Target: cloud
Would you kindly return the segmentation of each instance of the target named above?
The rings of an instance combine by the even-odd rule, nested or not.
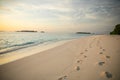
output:
[[[6,7],[0,6],[0,11],[12,11],[10,9]]]
[[[107,19],[112,18],[119,17],[120,19],[120,14],[119,16],[120,12],[120,0],[114,0],[116,1],[112,0],[109,0],[111,1],[107,0],[106,1],[104,0],[88,0],[90,1],[82,0],[74,0],[72,1],[74,10],[73,13],[73,17],[75,20],[79,20],[80,21],[86,19],[87,22],[89,19],[90,23],[92,19],[94,22],[94,18],[97,22],[97,20],[102,20],[100,19],[104,20],[104,18],[109,18]]]
[[[60,22],[63,23],[61,22],[65,23],[66,21],[66,23],[71,20],[72,16],[71,18],[71,14],[72,8],[69,6],[70,4],[66,7],[67,6],[63,5],[63,3],[66,4],[68,4],[69,0],[66,0],[66,3],[62,2],[60,3],[56,2],[56,4],[51,2],[49,3],[44,3],[42,2],[43,4],[40,3],[35,5],[35,3],[31,4],[26,2],[17,2],[16,6],[12,7],[12,11],[18,14],[22,14],[24,16],[23,14],[25,14],[26,17],[27,15],[27,19],[29,16],[29,19],[35,19],[33,20],[37,19],[37,20],[39,19],[44,21],[48,21],[49,20],[51,22],[58,22],[56,23]]]
[[[12,11],[9,6],[11,3],[11,5],[16,1],[14,0],[0,0],[0,12],[5,13],[5,12],[9,13],[7,12],[12,12]]]
[[[1,8],[0,6],[0,11],[5,13],[0,13],[7,17],[8,15],[8,18],[18,19],[25,22],[26,21],[34,22],[34,24],[40,24],[44,23],[49,25],[53,24],[53,26],[57,25],[56,27],[59,25],[67,25],[65,24],[73,25],[72,27],[76,29],[82,29],[84,26],[84,29],[88,28],[90,28],[86,30],[89,30],[93,28],[97,31],[100,29],[104,29],[103,28],[106,27],[105,29],[109,29],[111,28],[107,28],[113,25],[119,23],[120,19],[120,0],[13,0],[0,0],[2,4]],[[8,13],[10,14],[4,14],[8,12],[5,11],[12,11]],[[82,25],[83,27],[80,26]],[[101,27],[102,26],[103,26],[102,28]]]
[[[28,3],[27,0],[24,1],[26,2],[24,2],[20,1],[22,2],[17,2],[17,6],[20,7],[30,10],[48,10],[62,12],[69,12],[71,9],[69,5],[71,5],[69,3],[65,3],[65,1],[70,1],[68,0],[62,1],[50,0],[52,1],[48,0],[39,0],[35,1],[31,0],[33,1],[30,0]],[[36,4],[36,2],[37,2],[37,3]],[[66,7],[66,5],[67,5],[67,6]]]

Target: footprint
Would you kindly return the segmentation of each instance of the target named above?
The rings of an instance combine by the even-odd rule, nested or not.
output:
[[[66,80],[67,78],[66,74],[65,76],[58,78],[58,80]]]
[[[80,54],[84,54],[82,51]]]
[[[87,52],[89,50],[86,49],[85,51]]]
[[[105,64],[105,62],[99,62],[98,64],[101,66]]]
[[[105,77],[109,79],[113,77],[113,75],[109,72],[105,71],[107,72],[102,72],[101,75],[101,77]]]
[[[105,72],[106,77],[108,78],[112,78],[112,74],[109,72]]]
[[[102,49],[102,47],[99,48]]]
[[[80,63],[80,60],[77,60],[77,63]]]
[[[103,54],[103,52],[98,53],[101,54]]]
[[[77,60],[77,63],[82,63],[82,60]]]
[[[105,51],[105,49],[101,49],[104,51]]]
[[[74,68],[78,71],[80,70],[80,67],[78,66]]]
[[[106,58],[110,59],[110,56],[106,56]]]
[[[59,80],[63,80],[63,78],[61,77],[59,78],[57,79]]]
[[[80,60],[77,60],[77,63],[80,63]]]
[[[85,56],[84,54],[84,58],[87,58],[86,54]]]

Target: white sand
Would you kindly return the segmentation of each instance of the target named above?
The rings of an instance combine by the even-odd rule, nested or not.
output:
[[[120,55],[120,36],[100,35],[98,36],[93,36],[70,41],[64,44],[48,50],[38,53],[10,63],[5,64],[0,66],[0,80],[120,80],[120,69],[119,71],[120,65],[120,61],[119,63]]]

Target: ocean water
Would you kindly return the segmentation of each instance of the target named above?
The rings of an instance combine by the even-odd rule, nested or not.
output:
[[[17,50],[28,47],[38,45],[45,43],[57,42],[58,41],[67,40],[79,38],[85,36],[90,36],[90,34],[82,34],[68,33],[70,34],[66,33],[62,34],[64,33],[59,34],[61,33],[57,34],[59,33],[48,33],[32,32],[0,32],[0,54],[3,54]]]

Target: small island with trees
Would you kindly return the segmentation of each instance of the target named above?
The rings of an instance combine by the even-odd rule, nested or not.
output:
[[[76,34],[92,34],[89,32],[76,32]]]
[[[38,31],[30,30],[23,30],[19,31],[15,31],[18,32],[36,32]]]

